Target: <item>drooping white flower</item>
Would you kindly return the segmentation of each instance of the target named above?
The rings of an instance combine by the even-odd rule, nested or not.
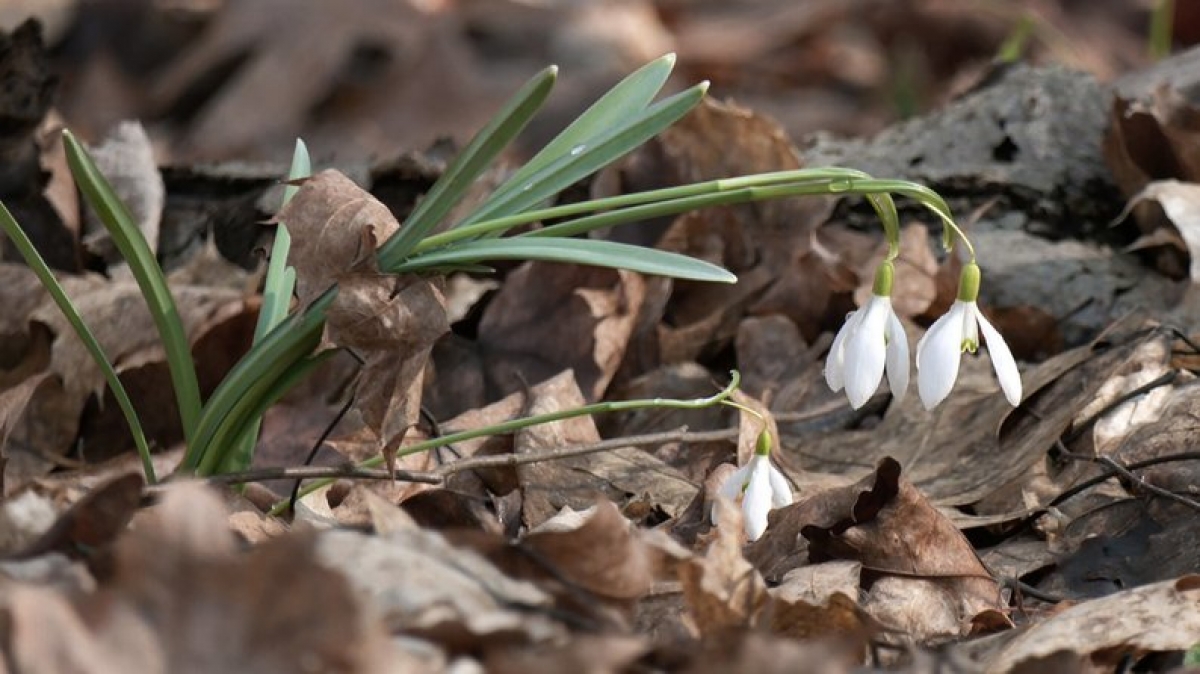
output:
[[[980,331],[988,349],[993,367],[1004,395],[1010,404],[1018,406],[1022,397],[1022,386],[1020,374],[1011,351],[1000,334],[981,312],[975,300],[978,293],[979,269],[972,263],[964,267],[958,299],[947,313],[935,321],[918,343],[916,360],[918,372],[918,392],[925,407],[930,410],[944,400],[952,389],[956,379],[963,351],[976,352],[980,343]]]
[[[834,340],[825,367],[826,382],[834,392],[844,389],[852,407],[857,409],[863,406],[876,391],[886,369],[889,385],[896,402],[902,400],[906,392],[909,378],[908,362],[909,354],[907,335],[893,309],[890,298],[891,282],[891,262],[885,262],[877,273],[875,291],[866,305],[850,314]]]
[[[736,471],[723,483],[718,492],[721,496],[740,503],[743,513],[744,528],[750,541],[758,540],[766,531],[768,520],[768,514],[771,509],[783,507],[792,503],[792,492],[783,474],[772,465],[767,454],[756,453],[747,463]],[[714,526],[716,523],[715,505],[711,515]]]

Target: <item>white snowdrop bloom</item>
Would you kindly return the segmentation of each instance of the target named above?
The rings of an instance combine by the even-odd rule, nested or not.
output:
[[[963,351],[975,352],[979,348],[981,331],[1002,391],[1012,406],[1018,406],[1022,397],[1022,385],[1019,371],[1011,351],[1000,334],[981,312],[975,300],[978,294],[979,270],[975,263],[969,263],[963,270],[958,299],[947,313],[935,322],[918,343],[916,361],[918,372],[918,391],[925,408],[932,409],[948,396],[955,383]]]
[[[897,403],[904,398],[909,380],[909,350],[906,332],[894,311],[890,300],[892,265],[886,261],[877,272],[873,295],[865,306],[851,313],[835,338],[826,363],[825,376],[828,385],[835,392],[844,388],[853,409],[861,408],[876,391],[886,370],[889,386]]]
[[[783,507],[792,504],[792,492],[783,474],[772,465],[768,455],[756,453],[747,464],[738,469],[723,483],[718,492],[721,496],[740,503],[742,510],[745,530],[750,541],[758,540],[765,532],[768,522],[768,514],[771,509]],[[716,525],[715,505],[711,517]]]

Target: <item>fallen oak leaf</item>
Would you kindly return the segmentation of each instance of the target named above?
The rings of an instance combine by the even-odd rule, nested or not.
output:
[[[800,532],[809,543],[809,557],[814,561],[846,559],[862,562],[864,569],[880,577],[870,592],[888,596],[887,600],[868,598],[867,605],[888,625],[887,617],[903,616],[907,633],[924,636],[965,631],[973,617],[987,610],[1004,611],[1000,588],[958,528],[909,482],[900,479],[901,467],[894,459],[882,459],[874,474],[845,489],[828,491],[813,497],[837,504],[824,510],[835,517],[804,526]]]
[[[305,181],[291,201],[278,214],[275,220],[286,224],[292,236],[291,262],[296,270],[298,299],[304,304],[337,283],[340,291],[327,313],[324,342],[356,352],[364,360],[354,404],[368,428],[375,434],[379,450],[385,454],[389,471],[394,470],[395,453],[408,430],[418,421],[422,376],[434,343],[449,329],[444,296],[436,282],[415,276],[397,278],[378,272],[374,250],[400,228],[399,224],[386,206],[336,170],[326,170]]]

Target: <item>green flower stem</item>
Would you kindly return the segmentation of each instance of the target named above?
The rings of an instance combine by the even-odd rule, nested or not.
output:
[[[805,169],[718,180],[621,196],[593,200],[521,213],[451,230],[429,237],[414,248],[415,258],[421,253],[529,223],[593,213],[526,233],[520,236],[567,237],[597,229],[711,206],[726,205],[798,196],[853,194],[868,197],[882,220],[889,245],[889,259],[895,259],[899,251],[899,228],[891,193],[906,196],[920,203],[940,218],[947,233],[947,241],[961,240],[974,261],[975,252],[972,244],[955,222],[948,206],[942,198],[927,187],[907,181],[874,179],[861,171],[834,169]]]
[[[139,418],[111,362],[40,254],[7,208],[0,202],[0,226],[54,300],[99,367],[128,425],[136,447],[143,464],[144,474],[149,485],[157,482],[149,447]]]
[[[740,384],[740,372],[731,371],[731,380],[726,387],[712,396],[706,398],[686,400],[658,398],[598,403],[534,416],[516,419],[477,429],[468,430],[434,438],[400,449],[396,454],[398,458],[481,437],[506,434],[529,427],[588,415],[652,408],[685,409],[700,409],[723,403],[735,392]],[[335,479],[325,478],[307,485],[299,492],[302,497],[333,483]],[[385,457],[377,456],[360,463],[358,468],[374,468],[384,464]],[[286,510],[289,504],[288,500],[280,500],[266,514],[278,516]]]
[[[883,226],[888,247],[888,252],[885,260],[890,262],[898,258],[900,254],[900,234],[899,217],[895,203],[891,198],[890,194],[870,194],[866,196],[875,210]]]
[[[157,327],[166,356],[178,406],[185,440],[190,444],[200,417],[201,397],[189,342],[176,305],[154,254],[124,205],[81,145],[69,131],[63,131],[63,139],[69,167],[87,201],[98,214],[137,282]]]
[[[746,188],[795,183],[812,183],[851,178],[871,179],[868,174],[850,169],[831,168],[827,169],[805,169],[766,173],[750,176],[721,179],[681,186],[591,200],[541,209],[527,211],[450,230],[427,237],[412,249],[414,254],[442,247],[454,243],[508,230],[514,227],[546,220],[554,220],[583,214],[642,205],[654,205],[658,202],[708,195],[716,195]],[[557,236],[559,231],[546,228],[528,234],[542,236]],[[738,203],[737,199],[715,203]]]

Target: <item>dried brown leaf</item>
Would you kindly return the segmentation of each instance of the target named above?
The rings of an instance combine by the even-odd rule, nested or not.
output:
[[[399,230],[399,224],[388,208],[340,172],[327,169],[306,180],[296,194],[277,214],[275,220],[285,223],[293,237],[289,261],[297,273],[296,294],[302,305],[310,302],[351,271],[374,271],[374,249]]]
[[[744,537],[741,513],[731,502],[721,499],[715,506],[717,522],[707,549],[703,556],[698,556],[680,563],[678,571],[691,621],[701,635],[709,636],[735,628],[748,628],[768,599],[764,581],[755,568],[742,556],[741,544]]]
[[[141,124],[135,121],[127,121],[116,125],[101,142],[88,150],[100,172],[108,181],[116,195],[126,207],[134,223],[152,251],[158,250],[159,227],[166,196],[164,183],[156,162],[151,142]],[[85,210],[85,234],[82,241],[86,249],[109,265],[120,263],[122,259],[106,228],[91,209]]]
[[[565,579],[599,597],[626,602],[638,599],[648,592],[653,581],[654,557],[653,552],[611,502],[602,502],[584,512],[567,511],[549,520],[523,539],[523,544],[556,569]]]
[[[644,499],[653,507],[660,507],[671,515],[681,512],[695,494],[696,487],[664,462],[637,448],[622,448],[616,450],[517,466],[517,474],[524,496],[522,519],[526,527],[533,528],[550,518],[563,507],[581,510],[591,506],[599,496],[623,505],[629,498]],[[585,416],[528,428],[517,432],[515,439],[515,450],[518,454],[545,451],[598,442],[600,437],[591,418]],[[526,415],[538,415],[581,406],[585,401],[570,372],[565,372],[531,389]]]
[[[140,504],[144,482],[141,474],[131,473],[112,479],[96,487],[66,510],[45,533],[17,554],[21,557],[33,557],[55,552],[70,556],[89,556],[110,545],[126,528]]]
[[[971,618],[985,610],[1003,610],[999,588],[963,534],[912,485],[900,479],[900,466],[894,460],[884,459],[874,475],[842,490],[829,490],[810,499],[827,503],[812,509],[833,515],[830,519],[815,520],[800,530],[808,541],[811,560],[848,559],[861,562],[864,568],[892,579],[887,583],[878,581],[872,585],[866,607],[884,623],[902,616],[900,628],[919,636],[963,633]]]
[[[65,393],[60,378],[50,373],[42,373],[31,377],[19,384],[0,393],[0,453],[2,457],[3,493],[8,495],[32,479],[47,474],[58,464],[57,458],[68,451],[78,428],[78,417],[84,402]]]
[[[380,624],[363,611],[342,576],[316,563],[312,538],[289,535],[261,545],[244,555],[238,555],[219,500],[200,485],[180,485],[168,490],[161,505],[139,517],[137,526],[117,543],[115,575],[96,593],[68,601],[50,589],[8,585],[1,601],[9,626],[4,650],[28,671],[97,671],[102,672],[233,671],[294,672],[311,666],[324,671],[355,672],[383,671],[388,645]],[[50,619],[59,627],[47,629]]]
[[[1065,650],[1087,657],[1094,666],[1114,667],[1128,654],[1187,650],[1200,640],[1200,576],[1189,575],[1173,580],[1134,589],[1078,604],[1046,620],[1031,626],[1009,642],[987,662],[985,670],[988,674],[1002,674],[1012,671],[1025,661]]]
[[[499,291],[486,308],[480,321],[478,343],[484,355],[483,365],[491,383],[505,393],[520,389],[519,376],[530,382],[541,381],[572,368],[588,402],[600,400],[620,365],[644,296],[644,279],[636,273],[580,266],[533,262],[525,264],[507,276]]]
[[[385,536],[368,536],[348,531],[327,532],[319,538],[319,554],[325,566],[342,571],[362,595],[369,597],[391,630],[427,637],[449,648],[476,648],[489,644],[540,643],[563,637],[562,627],[542,613],[552,604],[550,596],[532,584],[511,579],[472,549],[451,545],[438,533],[417,529],[396,530]]]

